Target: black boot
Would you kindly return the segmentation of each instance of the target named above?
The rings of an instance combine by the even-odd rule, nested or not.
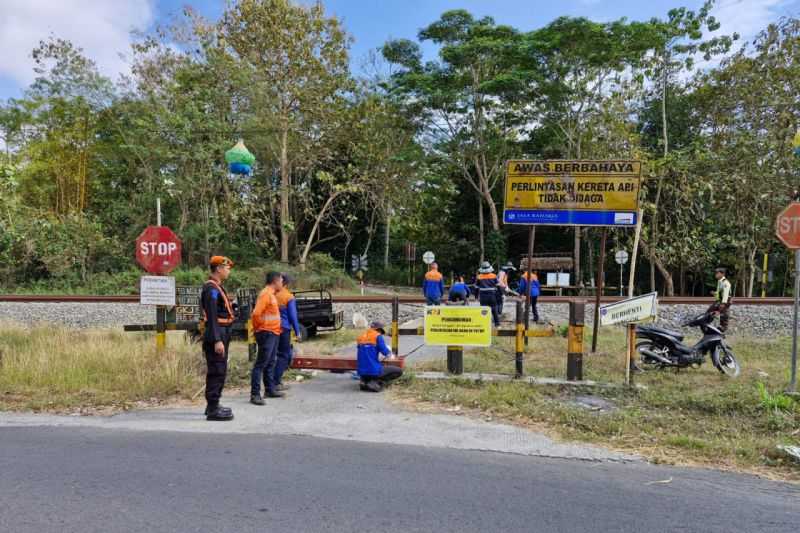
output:
[[[215,408],[209,408],[207,415],[207,420],[212,421],[228,421],[233,420],[234,417],[232,411],[226,407],[218,406]]]
[[[268,398],[282,398],[286,395],[282,392],[280,392],[276,390],[272,391],[268,391],[265,396]]]
[[[265,403],[260,394],[256,395],[251,395],[250,399],[250,403],[254,404],[255,405],[265,405]]]

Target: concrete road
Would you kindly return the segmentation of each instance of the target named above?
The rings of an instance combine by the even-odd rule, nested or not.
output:
[[[295,436],[114,430],[80,427],[5,427],[0,428],[0,531],[11,533],[215,532],[456,532],[460,533],[515,532],[795,532],[800,522],[800,491],[795,487],[748,477],[698,470],[655,467],[640,463],[591,462],[428,447],[368,443]]]

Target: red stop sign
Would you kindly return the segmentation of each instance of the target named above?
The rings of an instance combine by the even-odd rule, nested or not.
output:
[[[154,274],[167,274],[181,264],[181,240],[166,226],[148,226],[139,236],[136,240],[136,260],[148,272]]]
[[[778,215],[776,222],[776,235],[789,249],[800,249],[800,202],[796,202],[791,204]]]

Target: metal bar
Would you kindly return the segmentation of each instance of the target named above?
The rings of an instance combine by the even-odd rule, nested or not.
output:
[[[604,266],[607,235],[607,227],[602,227],[601,240],[599,257],[597,271],[597,287],[595,299],[594,313],[593,334],[591,352],[594,353],[596,352],[599,329],[599,310],[603,288]]]
[[[164,329],[167,331],[196,331],[198,327],[198,322],[180,322],[178,323],[166,323]],[[134,325],[124,325],[123,330],[127,332],[133,332],[156,331],[157,329],[156,324],[138,324]]]
[[[795,251],[795,269],[794,292],[793,340],[792,345],[791,370],[788,392],[793,394],[797,392],[797,369],[798,347],[798,328],[800,320],[798,316],[800,312],[800,249]]]
[[[140,300],[139,294],[133,295],[26,295],[0,294],[0,302],[41,303],[119,303],[138,304]],[[390,295],[345,295],[333,297],[333,304],[348,303],[392,303],[395,297]],[[795,300],[791,297],[773,297],[761,298],[735,297],[736,306],[749,305],[756,305],[793,306]],[[715,301],[713,297],[695,297],[676,296],[672,297],[659,297],[659,304],[664,305],[709,305]],[[539,296],[539,303],[567,303],[575,298],[575,296]],[[425,299],[420,296],[397,296],[400,305],[424,305]],[[616,295],[610,296],[605,295],[600,298],[601,303],[613,303],[623,299]]]
[[[357,370],[357,358],[327,357],[319,357],[297,356],[292,359],[291,368],[296,369],[336,370],[349,371]],[[402,356],[388,362],[392,365],[403,368],[405,359]]]

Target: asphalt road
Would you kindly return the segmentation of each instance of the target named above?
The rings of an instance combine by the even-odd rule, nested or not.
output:
[[[12,533],[157,531],[248,532],[532,532],[735,532],[795,532],[800,522],[800,489],[790,485],[710,471],[659,467],[638,463],[595,462],[413,446],[367,443],[294,436],[114,430],[79,427],[0,427],[0,531]]]

